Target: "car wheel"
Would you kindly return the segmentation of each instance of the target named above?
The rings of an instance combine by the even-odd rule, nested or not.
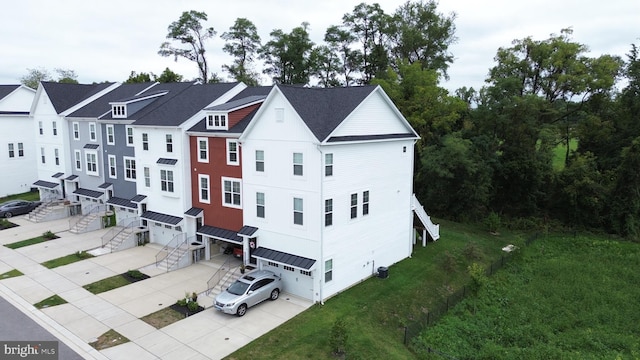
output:
[[[12,217],[12,213],[10,212],[6,212],[5,215],[6,218],[10,218]]]
[[[279,295],[279,289],[275,289],[271,292],[270,299],[271,300],[273,300],[271,301],[278,299]]]
[[[247,309],[247,305],[245,304],[241,304],[238,308],[236,314],[236,315],[240,317],[246,314]]]

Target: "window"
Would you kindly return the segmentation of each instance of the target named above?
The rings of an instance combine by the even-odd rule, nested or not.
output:
[[[284,108],[275,108],[275,118],[276,122],[284,122]]]
[[[108,124],[107,126],[106,124],[107,143],[109,145],[115,145],[115,141],[114,126],[110,124]]]
[[[404,153],[408,152],[407,151],[407,147],[405,146],[403,146],[402,151]]]
[[[86,173],[90,175],[99,175],[97,165],[97,152],[93,151],[87,151],[86,153],[85,151],[86,165]]]
[[[265,168],[264,159],[264,151],[262,150],[256,150],[255,154],[256,158],[256,171],[259,172],[264,172],[264,166]]]
[[[325,154],[325,176],[327,176],[328,177],[333,175],[333,154],[331,153],[327,154]]]
[[[227,139],[227,164],[230,165],[239,165],[238,146],[238,142],[233,140]]]
[[[199,183],[199,198],[200,202],[206,203],[210,203],[209,188],[209,179],[210,181],[209,175],[198,175]]]
[[[241,207],[241,184],[239,180],[226,178],[222,178],[223,186],[223,205],[231,207]]]
[[[351,194],[351,199],[350,206],[351,204],[350,211],[350,215],[351,219],[353,219],[357,217],[357,204],[358,202],[357,197],[357,193],[353,193],[355,194]]]
[[[151,185],[150,173],[150,169],[149,167],[145,167],[143,168],[145,187],[150,187]]]
[[[126,116],[126,106],[124,105],[112,105],[112,116],[115,118],[125,118]]]
[[[301,153],[293,153],[293,174],[298,176],[302,176],[303,174],[303,154]]]
[[[173,151],[173,147],[172,136],[171,134],[166,134],[166,151],[170,153]]]
[[[369,213],[369,191],[365,191],[363,192],[362,207],[362,215],[368,215]]]
[[[74,140],[78,140],[80,139],[80,135],[79,124],[78,122],[73,122],[72,126],[73,130],[73,138]]]
[[[15,156],[14,144],[10,143],[8,145],[9,158],[14,158]]]
[[[39,134],[42,135],[44,134],[43,126],[43,122],[41,121],[38,122],[39,130]]]
[[[95,141],[97,140],[96,129],[96,124],[94,123],[89,123],[89,135],[90,141]]]
[[[296,270],[294,268],[290,266],[284,265],[283,268],[288,271],[292,271],[292,272]]]
[[[60,165],[59,150],[60,149],[56,148],[54,150],[54,155],[55,163],[56,165]]]
[[[294,224],[299,225],[303,225],[303,199],[299,198],[294,198],[293,201],[293,210]]]
[[[325,283],[332,281],[332,276],[333,268],[332,259],[330,259],[325,261]]]
[[[52,123],[52,132],[54,136],[57,136],[57,123],[58,122],[54,121]]]
[[[173,171],[169,170],[162,170],[160,171],[161,179],[161,190],[164,192],[168,192],[173,193],[174,191],[174,184]]]
[[[82,169],[81,164],[82,159],[81,158],[81,154],[80,150],[76,150],[74,151],[75,165],[75,169],[79,171],[83,170]]]
[[[208,139],[206,138],[197,138],[198,146],[198,162],[208,162]]]
[[[135,181],[136,179],[136,162],[134,158],[130,157],[123,157],[124,165],[124,176],[125,180],[130,181]]]
[[[216,114],[218,115],[210,114],[212,115],[208,115],[207,120],[208,118],[207,126],[208,128],[227,129],[227,119],[225,114]]]
[[[116,161],[116,156],[114,155],[108,155],[109,176],[111,178],[117,178]]]
[[[23,143],[18,143],[18,157],[24,157],[24,147]]]
[[[148,149],[149,151],[149,144],[148,133],[142,133],[142,142],[143,150],[147,151]]]
[[[260,218],[265,218],[265,194],[261,192],[257,192],[256,195],[256,216]]]
[[[325,202],[325,226],[330,226],[332,225],[333,213],[333,200],[331,199],[326,199]]]
[[[41,147],[41,163],[44,164],[46,163],[45,155],[45,151],[44,147]]]
[[[126,142],[127,146],[134,146],[134,141],[133,128],[129,126],[126,126],[126,134],[127,140]]]

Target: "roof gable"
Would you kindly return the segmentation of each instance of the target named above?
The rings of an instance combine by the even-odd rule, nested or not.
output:
[[[19,85],[0,85],[0,100],[1,100],[21,86]]]
[[[51,82],[40,82],[50,100],[57,114],[59,114],[88,98],[95,95],[113,85],[115,83],[89,84],[74,84]]]
[[[151,83],[140,83],[136,84],[121,84],[115,89],[75,111],[67,117],[76,117],[80,118],[84,117],[89,118],[97,118],[111,111],[111,107],[110,103],[121,99],[133,96],[148,88],[154,84]]]

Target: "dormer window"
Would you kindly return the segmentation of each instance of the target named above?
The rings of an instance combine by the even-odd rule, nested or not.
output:
[[[126,106],[124,105],[112,105],[112,117],[115,118],[126,118]]]
[[[227,130],[227,115],[228,114],[225,113],[221,114],[208,114],[207,117],[207,129]]]

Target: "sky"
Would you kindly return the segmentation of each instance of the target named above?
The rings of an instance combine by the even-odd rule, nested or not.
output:
[[[241,16],[255,23],[263,44],[270,40],[269,33],[276,28],[287,32],[304,22],[309,22],[311,41],[321,45],[326,29],[332,25],[341,25],[343,14],[350,13],[362,0],[159,0],[20,0],[4,4],[0,16],[0,84],[17,84],[29,69],[44,68],[54,75],[55,68],[75,70],[80,83],[126,80],[132,71],[159,74],[167,67],[189,80],[198,76],[196,64],[187,60],[162,57],[156,53],[167,35],[167,27],[185,11],[194,10],[205,12],[208,16],[207,26],[212,26],[219,33],[205,46],[210,68],[223,78],[228,78],[220,67],[233,61],[222,49],[224,42],[220,37]],[[452,91],[463,86],[478,89],[483,86],[489,69],[495,65],[493,59],[499,47],[509,47],[514,39],[532,38],[541,41],[569,26],[573,29],[573,39],[590,47],[589,56],[597,57],[603,54],[619,55],[625,59],[632,43],[640,45],[640,0],[541,0],[533,1],[511,0],[439,0],[438,11],[447,16],[455,13],[456,36],[459,40],[449,48],[455,59],[449,70],[450,80],[441,82],[441,86]],[[407,0],[370,0],[368,4],[378,3],[386,13],[391,14]]]

